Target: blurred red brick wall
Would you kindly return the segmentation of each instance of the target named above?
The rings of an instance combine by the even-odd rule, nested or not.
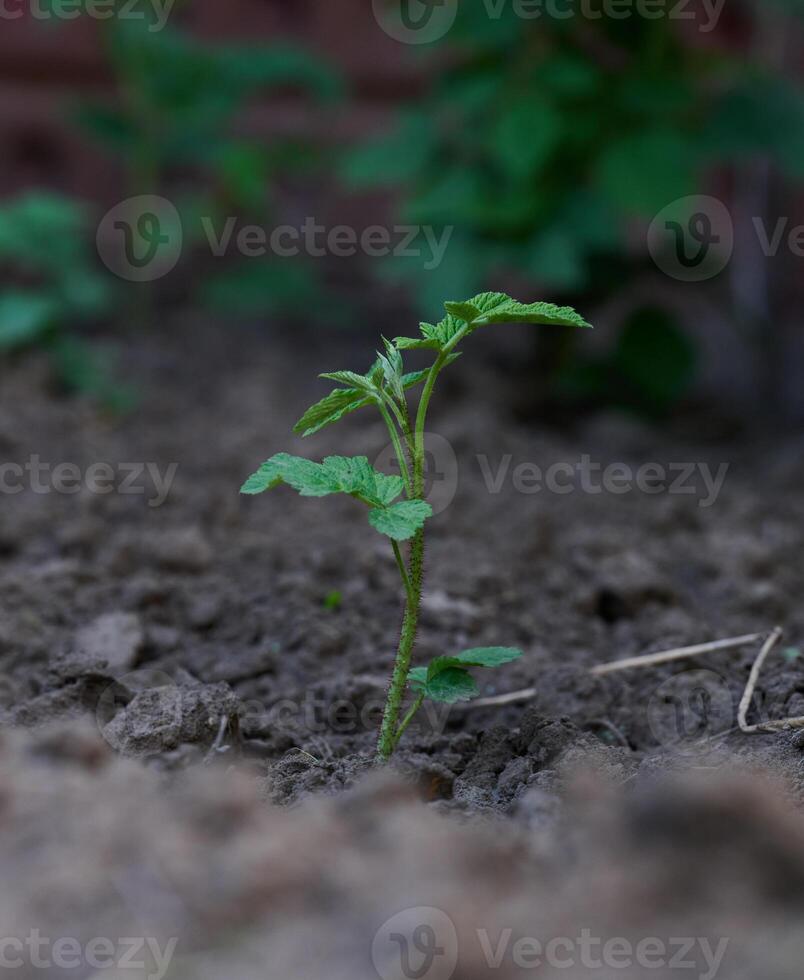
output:
[[[104,58],[100,23],[84,18],[73,21],[37,19],[32,12],[34,0],[0,0],[0,8],[15,13],[13,20],[0,17],[0,155],[4,198],[24,187],[44,185],[90,197],[108,197],[119,180],[115,162],[103,151],[94,148],[70,120],[70,106],[83,95],[111,95],[113,82]],[[292,96],[271,99],[249,111],[247,125],[253,131],[268,138],[273,131],[314,127],[328,139],[348,139],[381,125],[391,102],[416,90],[418,69],[414,54],[386,36],[375,23],[369,0],[225,0],[178,0],[169,20],[208,40],[260,43],[288,40],[304,44],[341,72],[355,99],[348,111],[317,114]]]

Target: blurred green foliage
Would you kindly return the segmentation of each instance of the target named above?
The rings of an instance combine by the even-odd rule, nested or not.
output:
[[[385,263],[384,276],[410,285],[419,310],[431,310],[441,295],[467,295],[490,283],[525,280],[585,303],[607,299],[647,263],[645,249],[633,251],[628,239],[670,201],[702,191],[703,176],[715,166],[770,158],[785,176],[804,177],[804,89],[795,82],[758,65],[751,66],[734,46],[691,43],[672,21],[628,18],[521,20],[507,3],[496,20],[489,17],[486,4],[463,3],[448,38],[431,48],[433,79],[426,96],[402,111],[392,131],[347,152],[340,172],[351,189],[394,188],[405,221],[456,228],[443,263],[435,273],[427,272],[416,257]],[[688,344],[666,316],[635,349],[634,326],[627,326],[609,363],[571,365],[576,391],[586,377],[589,395],[613,389],[621,372],[612,363],[629,351],[630,373],[643,376],[638,386],[655,410],[692,378]],[[684,367],[661,353],[671,345],[684,352]]]
[[[314,146],[285,136],[270,144],[238,134],[243,112],[253,97],[270,90],[299,89],[325,103],[341,96],[341,81],[315,55],[288,45],[236,45],[202,42],[171,26],[154,32],[142,21],[115,19],[104,24],[108,56],[116,78],[116,101],[83,105],[77,119],[92,135],[125,160],[131,194],[162,194],[171,198],[182,216],[186,242],[198,245],[202,240],[201,215],[216,223],[237,214],[265,224],[269,216],[276,182],[284,175],[304,173],[313,167],[317,158]],[[298,266],[288,275],[287,264],[268,259],[237,262],[204,282],[199,295],[210,305],[225,312],[257,313],[287,308],[307,301],[316,284],[310,268]]]
[[[597,357],[580,354],[563,368],[557,379],[558,388],[564,394],[580,401],[595,402],[654,418],[661,418],[671,409],[693,380],[697,361],[694,345],[676,326],[671,316],[665,310],[642,306],[629,315],[612,350]]]
[[[271,143],[238,135],[242,114],[252,97],[268,90],[301,89],[319,101],[333,101],[341,95],[340,79],[313,55],[292,46],[232,45],[200,42],[177,28],[152,29],[149,21],[119,17],[97,24],[116,83],[112,98],[79,104],[75,113],[77,123],[124,163],[129,195],[157,194],[169,197],[178,208],[189,248],[203,241],[201,216],[215,223],[235,214],[267,224],[276,183],[283,175],[309,172],[318,158],[314,146],[284,136]],[[101,270],[89,247],[93,236],[83,204],[56,194],[32,193],[0,206],[0,255],[5,283],[0,289],[0,354],[36,345],[47,347],[60,379],[72,388],[92,393],[117,409],[131,404],[131,393],[115,381],[97,354],[71,329],[83,321],[113,315],[112,298],[123,286]],[[215,275],[201,274],[195,298],[220,312],[249,314],[306,307],[319,286],[309,266],[266,258],[220,263]],[[150,284],[137,284],[139,303],[124,305],[136,310],[140,324],[150,311]],[[49,0],[55,8],[62,0]]]
[[[506,4],[497,20],[490,19],[484,4],[462,4],[448,42],[451,46],[426,98],[402,113],[393,131],[348,153],[341,172],[351,188],[395,187],[400,190],[405,217],[415,222],[456,227],[446,267],[430,277],[414,259],[400,262],[393,273],[413,281],[423,309],[432,308],[434,294],[464,295],[502,273],[517,273],[559,290],[582,290],[594,280],[593,260],[602,253],[621,254],[626,250],[630,219],[650,217],[676,198],[699,192],[703,173],[714,165],[770,155],[786,174],[804,177],[804,90],[791,81],[745,65],[744,60],[719,48],[691,46],[668,20],[587,20],[579,31],[576,19],[523,21]]]
[[[33,192],[0,204],[0,262],[3,284],[0,288],[0,356],[35,345],[46,348],[60,379],[71,388],[96,396],[111,407],[121,408],[128,402],[128,393],[112,377],[90,346],[78,337],[75,328],[110,312],[112,295],[108,282],[98,271],[89,249],[89,219],[84,207],[74,200],[51,193]]]

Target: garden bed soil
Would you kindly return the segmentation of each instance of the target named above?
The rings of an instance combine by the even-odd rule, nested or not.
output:
[[[483,698],[534,688],[532,695],[512,703],[423,712],[385,773],[372,767],[378,721],[401,617],[401,594],[391,550],[352,500],[302,500],[287,490],[245,499],[236,490],[261,461],[278,451],[380,455],[387,441],[381,424],[366,411],[304,443],[290,434],[294,419],[327,388],[310,380],[320,370],[362,366],[362,336],[277,336],[178,324],[169,332],[123,343],[125,373],[142,391],[137,409],[121,418],[54,390],[45,362],[32,357],[9,366],[0,391],[0,447],[6,461],[111,465],[116,480],[150,462],[135,482],[145,493],[22,493],[5,496],[0,514],[0,811],[4,922],[45,924],[63,934],[123,935],[148,913],[181,942],[177,976],[371,977],[373,934],[391,914],[410,907],[441,908],[457,924],[461,977],[488,976],[476,930],[510,928],[518,936],[572,936],[583,924],[605,936],[728,936],[731,977],[753,962],[769,980],[798,976],[784,930],[800,918],[804,886],[803,755],[797,733],[745,736],[737,730],[736,711],[758,644],[683,662],[595,677],[589,668],[612,659],[784,626],[785,640],[764,671],[751,717],[804,716],[804,568],[802,553],[804,457],[801,438],[705,440],[706,424],[665,429],[603,413],[558,427],[517,421],[510,413],[512,381],[494,348],[480,339],[434,402],[432,429],[453,449],[457,464],[435,444],[442,493],[455,497],[428,525],[425,598],[416,656],[422,660],[472,646],[519,645],[522,660],[478,675]],[[533,493],[511,475],[521,463],[577,462],[586,454],[596,462],[730,464],[716,503],[700,506],[707,492]],[[167,474],[178,467],[162,507],[151,474]],[[507,956],[498,976],[533,975]]]

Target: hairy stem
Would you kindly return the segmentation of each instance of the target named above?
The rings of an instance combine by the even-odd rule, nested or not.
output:
[[[407,683],[418,624],[422,584],[424,537],[423,530],[419,530],[411,542],[409,570],[408,574],[410,585],[406,603],[394,669],[389,689],[382,722],[377,753],[378,761],[385,762],[390,758],[396,743],[398,721]]]
[[[380,762],[388,761],[404,731],[423,700],[423,696],[417,699],[401,724],[399,718],[407,684],[418,624],[423,582],[424,531],[422,527],[412,539],[407,575],[403,575],[407,598],[397,653],[382,722],[377,757]],[[424,499],[425,453],[424,438],[427,412],[436,381],[450,354],[470,328],[466,324],[440,352],[428,373],[416,415],[415,426],[412,432],[406,411],[400,421],[408,446],[412,449],[413,475],[412,499]]]
[[[426,695],[422,691],[417,697],[397,729],[394,739],[394,748],[396,746],[412,720],[420,708]]]
[[[401,578],[405,587],[408,607],[415,605],[416,599],[411,580],[404,562],[398,542],[392,539],[392,543],[394,554]]]

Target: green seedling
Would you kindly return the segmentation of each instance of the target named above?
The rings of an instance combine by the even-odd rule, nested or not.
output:
[[[324,597],[323,604],[325,609],[332,612],[336,612],[341,609],[343,601],[343,597],[340,590],[332,590]]]
[[[387,761],[425,699],[447,704],[470,699],[479,692],[471,668],[498,666],[521,657],[521,650],[508,647],[491,647],[466,650],[453,656],[439,656],[426,666],[411,667],[423,587],[424,527],[433,510],[424,498],[425,470],[425,425],[431,397],[440,372],[460,356],[456,349],[462,340],[481,327],[505,323],[522,323],[582,327],[590,326],[575,310],[546,303],[521,304],[502,293],[486,292],[469,301],[445,303],[446,317],[436,325],[421,323],[421,337],[383,340],[384,350],[366,374],[342,371],[321,375],[340,385],[303,415],[293,431],[309,437],[361,407],[375,406],[388,428],[402,475],[393,476],[377,471],[365,457],[329,456],[320,463],[283,453],[272,456],[243,485],[241,493],[255,495],[285,483],[304,496],[320,497],[335,493],[348,494],[367,506],[370,526],[389,538],[405,592],[405,606],[400,638],[379,736],[378,761]],[[407,373],[403,370],[403,350],[433,350],[436,358],[428,369]],[[424,385],[414,414],[408,401],[408,391]],[[406,688],[414,695],[408,712],[400,719]],[[399,545],[408,541],[406,557]]]

